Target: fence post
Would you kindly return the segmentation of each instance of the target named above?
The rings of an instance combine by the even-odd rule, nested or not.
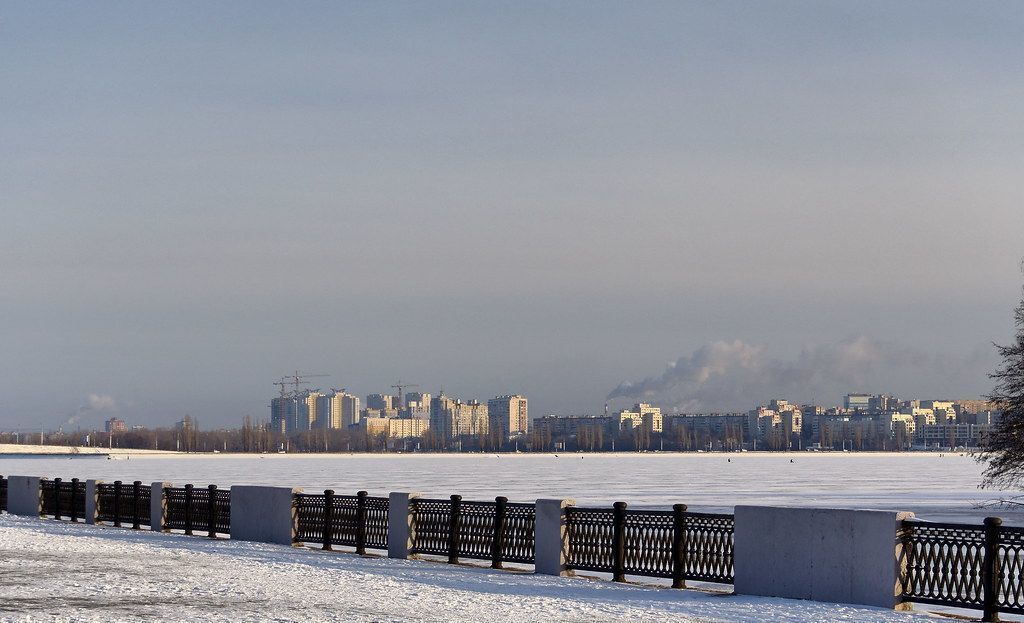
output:
[[[334,498],[335,492],[332,490],[324,490],[324,497],[323,529],[322,534],[322,550],[332,550],[333,534],[333,514]]]
[[[193,484],[185,484],[185,498],[184,521],[185,528],[183,532],[187,535],[193,535],[192,524],[192,510],[193,488]]]
[[[355,536],[356,548],[356,553],[360,555],[364,555],[366,546],[367,520],[367,501],[368,491],[357,491],[356,521],[356,532]]]
[[[208,533],[208,538],[217,538],[217,486],[211,483],[208,487],[209,496],[207,513]]]
[[[387,541],[388,547],[388,557],[398,559],[408,559],[414,542],[416,526],[412,506],[421,494],[413,492],[389,492]]]
[[[456,564],[459,562],[460,535],[459,523],[460,525],[461,503],[462,498],[461,495],[454,494],[450,496],[451,502],[451,507],[449,533],[450,538],[449,541],[448,564]]]
[[[495,569],[501,569],[504,546],[504,536],[506,523],[507,505],[507,497],[501,496],[495,497],[495,509],[494,528],[492,541],[491,562],[491,567]]]
[[[73,524],[78,522],[77,514],[77,494],[80,482],[78,478],[72,478],[71,485],[70,520]]]
[[[686,560],[686,537],[685,514],[688,506],[684,504],[675,504],[673,507],[673,531],[672,554],[672,570],[673,588],[685,588]]]
[[[625,525],[627,503],[619,501],[614,503],[613,508],[613,581],[618,582],[625,582]]]
[[[133,508],[132,519],[133,524],[131,528],[138,531],[141,527],[140,507],[139,509],[141,494],[141,481],[134,481],[132,487]]]
[[[998,550],[1002,520],[997,517],[988,517],[984,519],[985,536],[984,565],[982,571],[983,595],[983,622],[999,622],[998,598],[1000,579],[1000,564]]]
[[[85,515],[84,519],[86,524],[96,524],[98,520],[98,512],[99,508],[98,499],[99,484],[102,484],[102,481],[91,479],[87,479],[85,486]]]
[[[53,481],[53,515],[55,520],[60,520],[61,518],[60,504],[61,498],[60,492],[62,480],[61,478],[55,478]]]
[[[165,526],[166,510],[166,500],[165,489],[171,487],[173,483],[167,482],[153,482],[150,486],[150,527],[151,531],[163,532],[167,530]]]
[[[120,520],[121,516],[120,507],[121,489],[122,481],[116,480],[114,483],[114,490],[113,513],[114,519],[113,523],[114,527],[121,527],[121,522]]]
[[[568,568],[568,513],[567,508],[576,505],[573,499],[537,499],[535,506],[535,573],[560,576],[573,575],[574,571]]]

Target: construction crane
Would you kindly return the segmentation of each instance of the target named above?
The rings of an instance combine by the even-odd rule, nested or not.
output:
[[[293,375],[288,375],[282,379],[291,379],[286,383],[293,386],[293,395],[298,395],[300,386],[311,384],[304,379],[323,377],[330,376],[325,374],[302,374],[296,370]]]
[[[280,398],[286,398],[286,387],[289,383],[288,382],[288,377],[283,377],[278,381],[274,382],[273,385],[280,387],[279,392],[280,390]]]
[[[404,383],[400,379],[395,384],[390,387],[398,389],[398,399],[397,410],[401,411],[403,407],[403,400],[404,396],[403,389],[410,388],[419,387],[419,384],[414,384]]]

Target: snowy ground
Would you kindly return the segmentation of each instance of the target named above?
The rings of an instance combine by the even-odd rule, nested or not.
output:
[[[1024,524],[1024,511],[1017,509],[979,509],[977,505],[1000,494],[979,489],[982,467],[970,457],[955,453],[793,453],[674,454],[647,453],[530,455],[494,454],[276,455],[210,455],[132,456],[130,460],[89,457],[0,457],[0,474],[151,482],[160,480],[201,485],[254,484],[305,487],[308,492],[331,488],[342,494],[364,489],[377,496],[392,491],[417,491],[432,497],[459,493],[466,499],[487,500],[501,494],[516,502],[548,497],[575,498],[578,504],[608,504],[621,499],[633,507],[668,507],[681,502],[698,511],[730,512],[736,504],[754,504],[885,509],[911,511],[926,519],[978,523],[987,515],[1000,515],[1010,525]]]
[[[839,621],[912,623],[938,620],[932,615],[789,600],[743,597],[697,591],[625,585],[583,578],[559,578],[422,561],[400,561],[341,553],[152,533],[16,517],[0,514],[0,621],[106,622],[111,621],[331,621],[372,622],[395,621],[695,621],[776,622]]]

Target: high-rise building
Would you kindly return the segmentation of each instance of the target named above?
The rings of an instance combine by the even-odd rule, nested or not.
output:
[[[334,402],[334,395],[333,394],[320,394],[315,397],[315,418],[312,423],[312,428],[323,429],[337,428],[338,426],[333,423],[334,415],[333,410]]]
[[[643,426],[652,432],[662,433],[663,429],[663,420],[661,409],[657,407],[653,407],[646,403],[638,403],[630,410],[624,410],[620,411],[617,417],[618,429],[627,429],[637,428]]]
[[[112,417],[105,422],[105,432],[110,433],[125,432],[128,430],[125,422],[115,417]]]
[[[437,397],[431,401],[430,420],[430,430],[440,439],[446,441],[452,439],[455,435],[455,427],[454,418],[456,401],[448,397],[441,391]]]
[[[361,407],[359,397],[353,394],[343,393],[341,396],[341,422],[343,427],[353,426],[359,422],[359,415]]]
[[[404,405],[400,417],[404,418],[425,419],[429,420],[431,404],[431,394],[420,392],[409,392],[405,394]]]
[[[466,403],[456,402],[453,421],[455,426],[453,433],[456,437],[465,435],[474,436],[486,434],[488,430],[488,406],[476,400],[471,400]]]
[[[300,418],[299,427],[302,430],[310,430],[314,428],[319,428],[318,420],[320,416],[318,409],[318,399],[324,395],[315,391],[305,393],[303,400],[305,407],[303,415],[305,416],[304,420]]]
[[[445,396],[442,392],[437,398],[432,400],[430,422],[430,429],[441,439],[446,441],[456,439],[465,436],[474,436],[486,434],[488,430],[488,406],[475,400],[465,402],[457,401]]]
[[[271,420],[270,427],[273,432],[284,434],[290,431],[292,427],[290,423],[294,417],[294,400],[289,397],[276,397],[271,400]]]
[[[395,408],[395,396],[384,394],[371,394],[366,397],[366,408],[369,409],[384,411]]]
[[[489,399],[487,405],[490,433],[497,433],[500,439],[504,442],[527,434],[529,425],[527,399],[520,395],[504,395]]]
[[[852,394],[847,394],[844,398],[844,409],[848,411],[858,410],[862,412],[868,412],[872,396],[868,394],[860,394],[854,393]]]
[[[306,395],[302,394],[298,396],[287,396],[274,398],[271,402],[271,431],[287,434],[297,431],[309,429],[309,408]]]

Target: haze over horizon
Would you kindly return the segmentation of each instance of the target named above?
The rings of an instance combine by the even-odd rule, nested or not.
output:
[[[35,2],[0,7],[0,217],[0,430],[50,428],[72,419],[88,428],[115,414],[132,424],[169,425],[188,412],[204,426],[237,425],[245,414],[266,419],[275,381],[292,370],[330,374],[321,387],[346,387],[361,395],[387,391],[398,378],[468,399],[520,392],[530,399],[530,414],[599,412],[608,396],[621,405],[642,398],[672,408],[742,411],[775,397],[834,404],[848,391],[888,392],[906,397],[965,398],[986,394],[997,359],[991,344],[1010,340],[1024,253],[1024,75],[1020,71],[1024,6],[1018,3],[648,3],[390,4],[278,3],[75,4]]]

